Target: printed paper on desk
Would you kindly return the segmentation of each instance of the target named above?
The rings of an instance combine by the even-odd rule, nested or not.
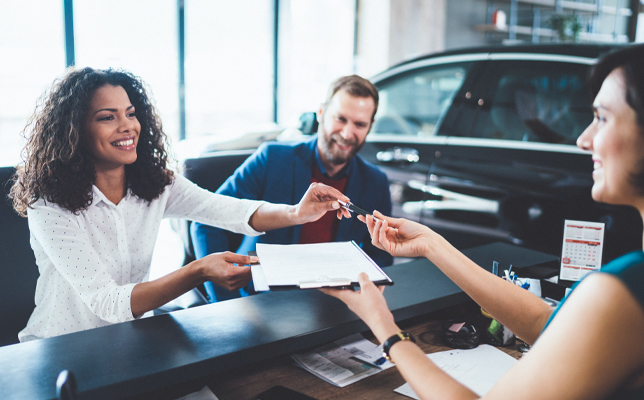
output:
[[[342,285],[357,284],[359,273],[365,272],[371,280],[378,284],[393,284],[391,280],[369,256],[352,241],[344,242],[309,244],[281,245],[257,244],[257,253],[266,283],[269,287],[304,287],[303,283],[311,283],[311,287],[333,286],[333,282],[343,282]]]
[[[426,356],[453,378],[480,396],[484,396],[494,385],[510,368],[516,364],[517,360],[493,346],[487,345],[481,345],[475,349],[461,350],[453,350],[428,354]],[[415,399],[419,398],[408,383],[394,390],[396,392]]]
[[[208,386],[205,386],[202,390],[190,394],[176,399],[174,400],[218,400],[218,399]]]
[[[355,358],[360,355],[371,352],[379,346],[367,340],[360,334],[355,334],[320,347],[309,352],[290,355],[298,366],[302,368],[323,380],[339,387],[343,387],[394,366],[392,363],[386,363],[380,366],[375,366],[370,363],[365,363]]]
[[[591,271],[595,271],[600,269],[602,260],[602,253],[604,238],[605,224],[601,223],[569,220],[565,220],[560,275],[561,280],[578,281]]]

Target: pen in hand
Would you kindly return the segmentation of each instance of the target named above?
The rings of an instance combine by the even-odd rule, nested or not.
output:
[[[337,200],[341,207],[352,212],[354,212],[366,218],[367,215],[371,215],[374,220],[378,220],[374,215],[354,205],[353,203],[349,202],[344,202],[340,200]]]

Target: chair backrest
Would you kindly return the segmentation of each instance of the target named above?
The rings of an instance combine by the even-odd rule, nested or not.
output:
[[[35,306],[34,302],[36,285],[39,274],[34,255],[30,245],[30,240],[27,219],[19,216],[13,209],[7,196],[11,187],[11,178],[16,170],[12,167],[1,167],[0,172],[0,310],[0,346],[11,344],[18,342],[18,332],[24,328]]]
[[[254,149],[248,150],[226,151],[213,153],[212,155],[206,155],[198,158],[186,159],[183,164],[183,175],[190,180],[199,186],[210,191],[215,192],[254,151]],[[181,237],[184,244],[186,255],[185,263],[191,262],[195,259],[194,250],[189,227],[190,221],[182,220],[172,225]],[[230,233],[229,238],[229,243],[231,243],[231,251],[234,251],[241,243],[243,236],[238,234]]]

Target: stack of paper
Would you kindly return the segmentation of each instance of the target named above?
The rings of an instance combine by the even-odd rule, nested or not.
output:
[[[256,291],[264,291],[277,288],[308,288],[331,287],[358,285],[357,277],[361,272],[365,272],[371,280],[378,284],[394,284],[391,280],[382,270],[355,242],[342,242],[311,244],[283,245],[258,244],[256,251],[261,263],[251,267],[254,283]]]
[[[308,371],[318,377],[338,387],[343,387],[377,373],[394,365],[386,361],[378,366],[374,354],[381,354],[381,346],[378,346],[367,340],[360,334],[356,334],[321,347],[306,353],[294,354],[290,356],[295,360],[296,365]],[[359,360],[362,355],[365,361]]]

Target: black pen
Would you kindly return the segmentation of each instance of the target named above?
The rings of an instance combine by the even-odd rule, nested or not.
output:
[[[367,215],[372,215],[373,219],[375,220],[379,220],[372,214],[354,205],[353,203],[349,202],[344,202],[340,200],[337,200],[340,205],[345,209],[363,216],[366,218]]]

